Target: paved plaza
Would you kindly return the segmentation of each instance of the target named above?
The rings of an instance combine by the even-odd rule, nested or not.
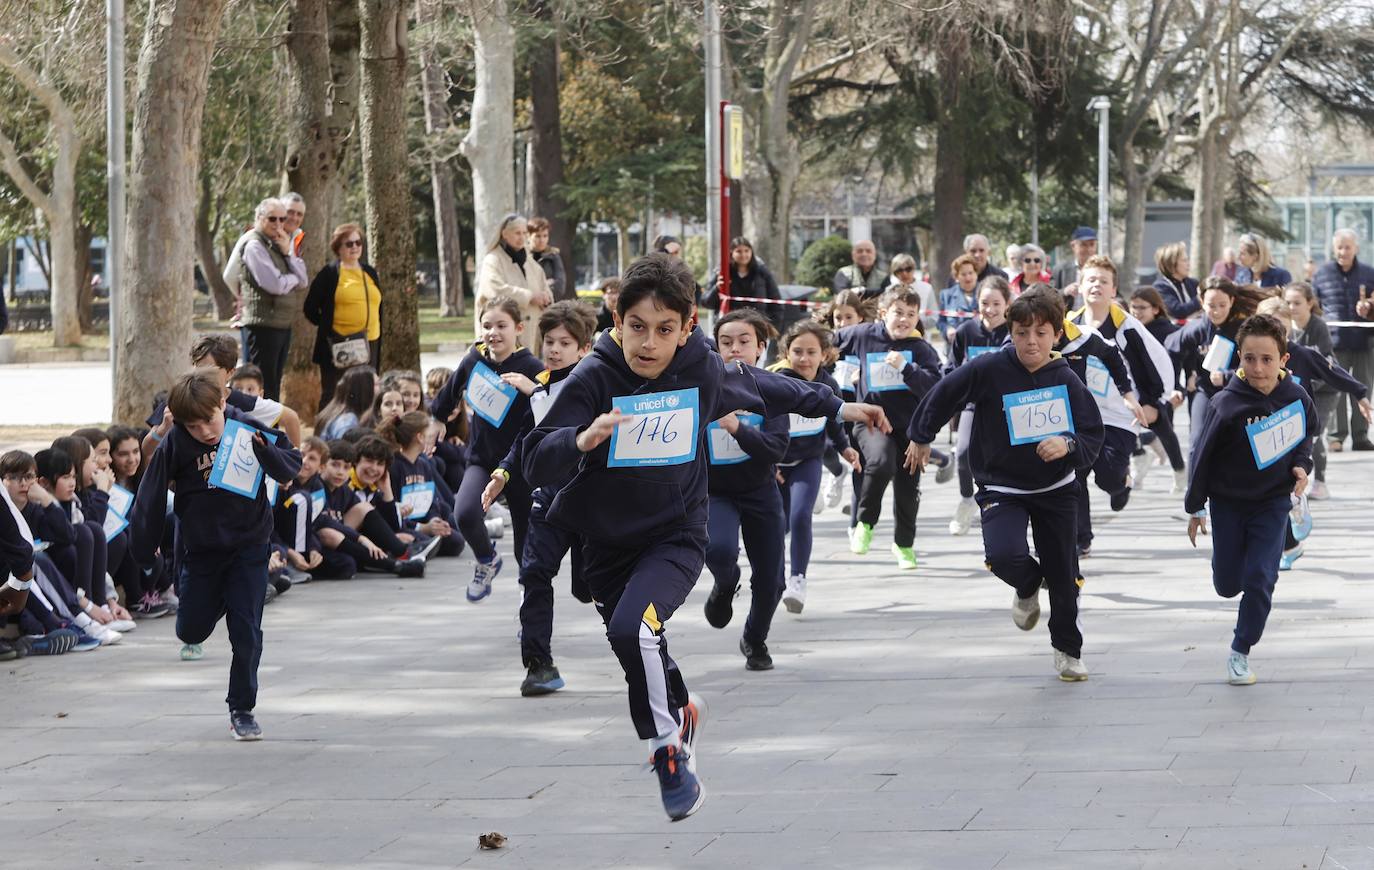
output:
[[[1348,453],[1332,457],[1332,500],[1314,505],[1317,524],[1307,556],[1280,580],[1268,632],[1251,657],[1259,684],[1239,689],[1222,681],[1235,605],[1216,598],[1209,582],[1207,544],[1192,552],[1160,469],[1123,514],[1100,523],[1082,602],[1090,682],[1066,685],[1054,677],[1045,622],[1025,635],[1009,619],[1010,590],[983,570],[978,537],[952,538],[945,531],[957,489],[928,482],[918,536],[921,570],[898,573],[885,552],[890,526],[880,524],[871,556],[850,556],[837,510],[822,515],[805,615],[778,614],[771,643],[778,669],[746,673],[736,647],[741,619],[719,632],[703,620],[704,582],[670,624],[671,646],[691,684],[711,704],[698,759],[709,798],[694,818],[668,824],[627,715],[624,687],[593,609],[577,604],[560,578],[554,650],[569,687],[550,698],[521,699],[516,614],[519,595],[510,558],[487,603],[463,601],[471,559],[439,560],[423,581],[372,578],[301,586],[267,609],[259,718],[266,740],[244,745],[230,740],[223,701],[229,649],[221,626],[198,663],[179,662],[172,618],[144,623],[116,649],[0,664],[6,744],[0,760],[0,865],[7,867],[388,868],[508,867],[1301,868],[1374,868],[1374,613],[1368,544],[1374,465]],[[478,851],[478,835],[495,830],[509,838],[501,851]]]

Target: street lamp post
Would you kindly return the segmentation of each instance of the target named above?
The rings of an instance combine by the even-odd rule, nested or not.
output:
[[[1109,193],[1108,180],[1109,158],[1109,116],[1111,103],[1108,97],[1100,95],[1094,97],[1087,106],[1089,111],[1096,110],[1099,114],[1098,221],[1098,250],[1106,255],[1110,253],[1109,230]]]

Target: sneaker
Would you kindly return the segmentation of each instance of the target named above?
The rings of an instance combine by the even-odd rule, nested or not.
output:
[[[180,651],[180,657],[182,661],[197,661],[203,658],[204,652],[202,644],[197,643],[195,644],[184,644]]]
[[[1352,440],[1352,450],[1361,452],[1370,451],[1374,451],[1374,441],[1371,441],[1368,437],[1357,440]]]
[[[704,789],[695,771],[692,752],[684,746],[659,747],[651,757],[650,764],[658,777],[663,805],[670,821],[678,821],[688,817],[698,810],[704,801]]]
[[[488,519],[498,519],[504,521],[511,519],[510,511],[504,502],[504,495],[500,500],[496,501],[487,512]]]
[[[741,636],[739,648],[746,660],[746,670],[761,671],[773,669],[774,664],[765,642],[751,643]]]
[[[130,610],[135,619],[155,619],[167,615],[169,608],[162,600],[156,591],[149,591],[143,595],[142,599],[133,606]]]
[[[1024,599],[1014,594],[1014,598],[1012,610],[1012,618],[1017,627],[1024,631],[1031,631],[1037,623],[1040,615],[1039,592],[1038,587],[1033,595]]]
[[[1328,448],[1330,452],[1343,452],[1343,441],[1333,439],[1329,441]]]
[[[490,595],[493,580],[499,573],[503,563],[499,554],[494,554],[490,561],[484,562],[479,560],[476,564],[473,578],[466,590],[467,601],[475,603],[481,601]]]
[[[77,629],[69,629],[76,632],[77,636],[76,643],[72,646],[71,651],[78,652],[83,652],[95,650],[102,645],[102,639],[93,635],[87,634]]]
[[[424,558],[419,556],[415,556],[407,559],[397,560],[395,571],[398,577],[405,578],[424,578],[426,569],[426,562]]]
[[[1295,498],[1290,514],[1290,524],[1293,537],[1298,542],[1304,541],[1310,534],[1313,524],[1306,495]]]
[[[271,581],[270,576],[268,581],[266,584],[264,600],[264,606],[273,603],[278,595],[279,594],[276,587]]]
[[[1131,494],[1131,487],[1127,486],[1126,488],[1119,492],[1110,495],[1109,499],[1111,510],[1117,512],[1122,511],[1129,501]]]
[[[957,471],[957,460],[953,457],[949,457],[943,466],[938,467],[935,477],[936,484],[944,484],[953,479]]]
[[[16,659],[20,657],[19,649],[11,642],[0,638],[0,661],[7,661]]]
[[[844,492],[847,475],[843,473],[839,475],[833,475],[830,481],[827,485],[825,493],[825,508],[833,508],[840,504]]]
[[[118,644],[122,640],[123,634],[91,621],[90,626],[74,628],[78,633],[95,639],[99,645],[105,646]]]
[[[300,585],[310,582],[313,578],[309,572],[300,570],[293,567],[289,567],[285,569],[284,576],[290,580],[292,586]]]
[[[78,643],[78,636],[75,630],[63,628],[55,630],[44,635],[29,638],[29,653],[36,655],[59,655],[70,651]]]
[[[270,581],[273,587],[279,595],[289,591],[293,585],[292,581],[288,575],[287,570],[283,570],[282,572],[270,578]]]
[[[1091,557],[1091,544],[1083,545],[1078,547],[1078,555],[1080,559]]]
[[[1070,682],[1084,681],[1088,679],[1088,670],[1080,658],[1073,657],[1059,650],[1054,650],[1054,666],[1061,681]]]
[[[1292,569],[1295,563],[1304,553],[1304,544],[1300,541],[1294,548],[1286,550],[1282,554],[1279,566],[1279,571],[1287,571]]]
[[[1188,477],[1186,468],[1173,471],[1174,482],[1171,491],[1171,495],[1180,496],[1186,493],[1188,482]]]
[[[436,536],[427,540],[416,554],[411,558],[418,558],[427,561],[438,549],[444,540],[440,537]]]
[[[851,528],[850,551],[856,555],[866,555],[870,548],[873,535],[873,526],[860,522]]]
[[[801,613],[804,607],[806,596],[806,577],[802,575],[792,575],[787,579],[784,593],[782,598],[782,602],[787,611],[794,614]]]
[[[896,557],[897,563],[898,570],[913,570],[917,568],[917,561],[913,547],[904,547],[894,543],[891,546],[891,553]]]
[[[489,517],[484,521],[489,538],[494,540],[502,538],[504,535],[505,522],[500,518],[495,518]]]
[[[137,628],[137,624],[133,620],[117,619],[111,621],[103,624],[105,628],[123,633],[127,633],[133,631]]]
[[[557,668],[552,662],[542,661],[537,661],[528,668],[526,677],[520,687],[521,695],[527,697],[549,694],[563,688],[565,684]]]
[[[1148,450],[1132,457],[1132,474],[1135,487],[1143,489],[1143,485],[1148,474],[1154,464],[1154,458]]]
[[[1308,491],[1307,496],[1310,500],[1326,500],[1330,498],[1330,493],[1326,482],[1320,479],[1314,479],[1311,484]]]
[[[172,587],[158,593],[160,599],[168,608],[168,614],[176,614],[179,604],[179,599]]]
[[[952,536],[962,536],[969,532],[974,516],[978,514],[977,504],[973,497],[962,498],[956,508],[954,517],[949,524],[949,531]]]
[[[733,600],[740,588],[739,570],[736,566],[733,582],[728,589],[720,583],[713,583],[712,587],[704,606],[704,613],[709,624],[714,628],[721,629],[727,626],[733,617]]]
[[[257,741],[262,739],[262,732],[251,711],[230,711],[230,723],[233,736],[236,741]]]
[[[1248,656],[1232,650],[1228,658],[1227,671],[1227,680],[1230,685],[1253,685],[1256,681],[1256,677],[1250,669],[1248,662]]]

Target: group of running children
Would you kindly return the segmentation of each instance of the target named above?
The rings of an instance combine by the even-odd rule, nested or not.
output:
[[[962,535],[979,521],[989,570],[1014,589],[1012,621],[1027,632],[1040,620],[1040,589],[1048,589],[1054,670],[1062,681],[1086,680],[1077,602],[1092,541],[1089,476],[1119,512],[1159,453],[1172,466],[1193,541],[1211,522],[1214,588],[1241,601],[1226,671],[1231,684],[1253,683],[1247,655],[1262,634],[1281,562],[1312,528],[1304,499],[1321,421],[1309,394],[1318,380],[1354,394],[1369,415],[1363,387],[1329,359],[1292,341],[1267,292],[1211,277],[1200,288],[1201,317],[1178,328],[1153,290],[1139,290],[1123,309],[1111,259],[1094,256],[1081,269],[1079,309],[1068,313],[1062,292],[1037,284],[1015,296],[1004,278],[988,277],[976,288],[976,309],[955,329],[945,362],[923,336],[921,297],[899,287],[875,300],[846,290],[815,320],[798,321],[781,339],[778,363],[758,368],[774,328],[756,309],[718,317],[710,339],[696,326],[695,281],[682,262],[656,253],[636,261],[623,275],[607,331],[581,302],[556,302],[538,316],[542,360],[522,345],[525,324],[516,303],[499,297],[479,311],[480,338],[453,372],[433,377],[427,409],[417,374],[385,378],[361,422],[333,440],[299,439],[298,422],[277,403],[228,387],[238,358],[233,338],[211,335],[192,349],[195,370],[179,378],[151,419],[129,518],[128,575],[146,606],[160,605],[159,587],[178,597],[177,632],[191,658],[224,614],[233,651],[228,701],[235,738],[259,739],[254,713],[266,578],[348,577],[361,569],[422,576],[427,558],[471,550],[477,564],[466,598],[482,601],[503,568],[488,513],[500,498],[509,512],[521,587],[522,695],[546,694],[564,686],[552,654],[553,580],[570,553],[573,595],[596,606],[627,681],[631,721],[648,746],[668,817],[684,819],[703,803],[696,745],[706,711],[669,653],[664,627],[707,568],[713,580],[704,615],[718,629],[732,621],[742,536],[753,593],[739,644],[747,669],[771,669],[767,638],[778,605],[798,614],[805,607],[812,515],[850,479],[850,550],[868,552],[889,483],[894,490],[892,552],[900,569],[912,569],[921,474],[931,464],[942,481],[958,475],[962,497],[949,531]],[[1193,414],[1191,461],[1185,465],[1170,416],[1185,401]],[[34,570],[2,527],[16,590]],[[68,462],[38,461],[39,484],[63,489]],[[931,447],[951,422],[959,434],[954,456]],[[341,378],[335,401],[346,404],[350,379],[376,378],[362,367]],[[94,481],[82,470],[83,503]],[[117,453],[128,439],[109,436]]]

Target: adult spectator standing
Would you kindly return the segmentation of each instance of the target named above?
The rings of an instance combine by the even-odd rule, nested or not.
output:
[[[519,305],[525,325],[523,340],[526,347],[538,350],[540,345],[536,322],[538,314],[553,301],[544,271],[529,253],[526,247],[528,228],[526,219],[518,214],[508,214],[503,219],[495,237],[481,261],[474,310],[480,313],[488,301],[504,295],[511,298]],[[475,333],[481,336],[480,314],[475,320]]]
[[[1009,281],[1013,295],[1018,295],[1037,283],[1051,283],[1052,275],[1045,267],[1047,258],[1044,250],[1037,245],[1028,244],[1021,247],[1020,254],[1020,270]]]
[[[346,223],[333,230],[330,246],[337,259],[321,269],[311,283],[304,304],[304,316],[318,328],[312,358],[319,365],[321,376],[321,408],[331,400],[342,372],[356,365],[369,365],[377,369],[380,356],[381,304],[380,278],[372,266],[362,261],[365,241],[362,229],[357,223]],[[359,339],[366,341],[366,353],[360,354]]]
[[[254,234],[256,227],[251,225],[237,240],[225,265],[222,277],[236,300],[236,317],[242,310],[241,274],[243,249]],[[303,243],[304,234],[300,227],[305,214],[305,201],[299,193],[290,192],[280,198],[286,208],[287,218],[285,222],[286,230],[292,239],[291,252],[299,257]]]
[[[1187,319],[1201,310],[1197,280],[1189,277],[1190,263],[1186,242],[1180,241],[1162,246],[1156,250],[1155,255],[1158,277],[1152,285],[1160,294],[1170,316],[1176,320]]]
[[[271,198],[261,201],[255,212],[255,229],[244,247],[240,276],[243,286],[243,307],[240,319],[243,330],[245,359],[263,370],[264,394],[270,399],[279,400],[281,380],[290,344],[292,323],[301,309],[309,282],[304,261],[292,253],[293,241],[285,229],[286,208],[280,199]]]
[[[937,323],[938,303],[934,289],[929,283],[921,279],[915,259],[911,254],[901,253],[892,258],[890,265],[892,274],[885,290],[900,287],[917,293],[921,301],[921,312],[919,318],[923,327],[922,332],[928,336]]]
[[[1052,273],[1052,283],[1055,288],[1064,291],[1078,284],[1081,269],[1086,260],[1097,253],[1098,241],[1096,231],[1091,227],[1079,226],[1072,232],[1069,245],[1073,255],[1073,259],[1060,264]]]
[[[566,273],[559,249],[549,244],[550,224],[546,218],[535,216],[528,221],[529,247],[531,254],[543,270],[547,281],[547,288],[554,300],[574,298],[575,294],[569,292]]]
[[[1369,320],[1374,318],[1374,302],[1370,302],[1374,289],[1374,268],[1357,261],[1358,241],[1355,233],[1348,229],[1338,229],[1333,236],[1333,259],[1322,264],[1313,275],[1313,284],[1328,322]],[[1332,341],[1337,361],[1368,387],[1374,387],[1374,351],[1371,347],[1371,328],[1331,326]],[[1329,446],[1332,451],[1342,451],[1345,438],[1349,432],[1354,450],[1374,450],[1369,437],[1368,423],[1342,393],[1335,408]]]
[[[853,242],[851,252],[852,264],[838,269],[832,280],[832,289],[837,294],[846,289],[860,290],[866,299],[880,295],[887,281],[887,274],[877,267],[877,252],[872,240],[858,240]]]
[[[1223,249],[1222,257],[1212,265],[1210,276],[1224,277],[1234,283],[1237,277],[1238,269],[1236,249],[1228,247]]]
[[[1292,283],[1292,276],[1290,272],[1273,264],[1269,246],[1263,238],[1249,232],[1240,236],[1238,254],[1239,265],[1236,270],[1235,284],[1256,284],[1261,287],[1280,287]]]
[[[304,233],[301,228],[306,212],[306,205],[302,195],[293,191],[285,194],[280,198],[286,209],[285,229],[291,240],[291,253],[296,256],[300,256],[304,239]]]
[[[977,271],[977,282],[981,283],[986,278],[993,276],[1002,277],[1005,281],[1009,275],[990,261],[990,244],[986,236],[976,233],[967,235],[963,241],[963,248],[964,254],[971,258]],[[955,286],[957,282],[955,274],[951,274],[945,289]]]
[[[1005,271],[1010,275],[1014,275],[1022,270],[1022,264],[1021,260],[1024,246],[1019,244],[1011,244],[1006,247],[1005,252],[1007,266]]]
[[[733,297],[751,297],[776,300],[781,298],[777,283],[770,270],[757,257],[751,242],[746,237],[740,236],[731,240],[730,310],[742,308],[756,308],[769,318],[776,328],[780,325],[780,306],[753,302],[734,302]],[[713,273],[710,289],[703,297],[701,304],[710,310],[719,310],[720,304],[719,294],[721,281],[718,273]]]

